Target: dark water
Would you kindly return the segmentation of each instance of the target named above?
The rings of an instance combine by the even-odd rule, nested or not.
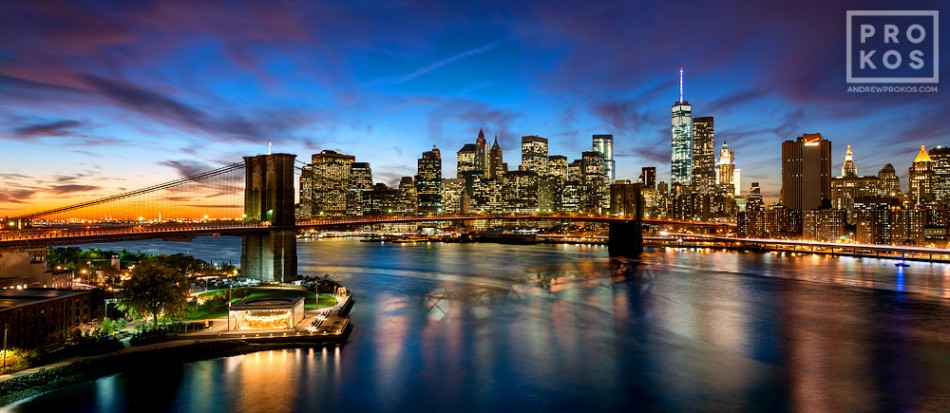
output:
[[[157,371],[133,371],[50,393],[5,409],[16,412],[88,411],[111,412],[166,411],[196,412],[388,411],[761,411],[848,412],[950,411],[950,265],[915,263],[902,270],[885,260],[693,251],[660,251],[648,253],[641,264],[612,265],[604,248],[575,246],[504,246],[489,244],[433,244],[405,245],[362,243],[351,240],[302,241],[298,247],[302,274],[331,274],[349,286],[359,300],[352,313],[355,331],[343,349],[274,351],[173,366]],[[216,261],[238,261],[240,242],[230,238],[206,239],[188,243],[151,243],[162,252],[185,252]],[[127,243],[129,249],[142,249],[146,243]]]

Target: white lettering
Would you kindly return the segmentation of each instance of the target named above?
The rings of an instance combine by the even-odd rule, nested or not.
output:
[[[902,59],[900,53],[894,50],[889,50],[883,54],[882,58],[882,62],[886,68],[891,69],[895,69],[900,67]],[[893,62],[888,57],[893,57],[897,60]]]
[[[875,54],[876,50],[872,50],[869,52],[866,50],[861,50],[860,57],[860,69],[864,69],[868,67],[873,70],[877,68],[871,60],[871,57]]]

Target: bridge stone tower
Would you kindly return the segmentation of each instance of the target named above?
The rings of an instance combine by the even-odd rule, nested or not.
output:
[[[290,154],[270,154],[244,157],[246,177],[245,186],[245,207],[244,220],[248,222],[270,222],[273,227],[295,227],[294,200],[294,162],[296,155]]]
[[[296,224],[294,209],[294,162],[296,155],[290,154],[272,154],[245,157],[246,180],[245,185],[245,213],[244,218],[246,222],[269,222],[272,228],[248,233],[242,236],[242,251],[241,262],[243,274],[248,277],[265,281],[289,282],[297,279]]]
[[[610,214],[631,218],[627,221],[618,221],[609,223],[609,232],[608,251],[610,256],[633,257],[638,257],[643,251],[642,227],[643,201],[641,194],[641,183],[615,183],[610,186]]]

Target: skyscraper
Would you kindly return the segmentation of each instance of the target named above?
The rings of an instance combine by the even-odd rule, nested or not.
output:
[[[487,176],[490,174],[489,170],[490,166],[489,153],[489,148],[483,131],[480,128],[475,145],[475,151],[474,166],[476,171],[483,176]]]
[[[683,70],[681,67],[680,72],[680,99],[672,105],[672,123],[671,130],[672,140],[671,179],[673,185],[682,185],[687,186],[691,183],[692,165],[692,148],[693,138],[691,105],[683,99]]]
[[[720,185],[735,184],[734,180],[735,162],[735,155],[734,151],[730,150],[725,140],[720,150],[720,154],[719,171],[718,176]]]
[[[534,172],[539,175],[546,175],[548,166],[548,139],[537,136],[522,136],[522,165],[524,170]]]
[[[373,189],[372,171],[368,162],[355,162],[351,164],[350,171],[350,183],[349,185],[350,189],[365,190],[369,190]]]
[[[922,145],[912,165],[909,169],[909,193],[911,201],[919,204],[934,200],[935,199],[934,182],[934,163],[925,149],[924,145]]]
[[[457,177],[464,178],[467,174],[471,174],[479,171],[476,160],[476,145],[472,144],[464,144],[462,148],[457,153]]]
[[[340,216],[345,214],[347,205],[346,201],[347,191],[350,186],[351,168],[355,160],[355,156],[342,154],[332,150],[324,150],[317,154],[313,154],[311,160],[311,170],[309,176],[312,181],[308,186],[301,182],[301,189],[308,187],[312,189],[310,217],[322,216]]]
[[[709,194],[712,190],[715,184],[716,173],[715,168],[714,143],[714,122],[713,117],[695,117],[693,121],[692,180],[692,187],[698,192],[702,194]]]
[[[649,166],[647,167],[642,167],[641,174],[639,179],[642,184],[644,188],[655,188],[656,184],[656,167]]]
[[[552,176],[558,179],[560,183],[562,183],[567,180],[567,168],[568,164],[566,156],[557,155],[549,156],[549,160],[548,173]]]
[[[599,152],[591,151],[586,151],[582,153],[582,181],[581,208],[583,212],[596,212],[606,211],[609,207],[609,184],[606,179],[605,166],[605,161]]]
[[[441,213],[441,197],[442,175],[441,155],[438,148],[434,147],[431,151],[423,152],[422,157],[418,159],[416,180],[415,181],[417,193],[417,212],[420,214],[436,214]]]
[[[889,162],[878,172],[879,184],[880,187],[879,192],[879,196],[885,198],[894,198],[899,196],[901,192],[900,187],[900,182],[895,169]]]
[[[782,145],[782,204],[789,209],[800,211],[821,208],[826,201],[830,200],[831,164],[831,142],[822,138],[821,134],[804,134],[793,141],[785,141]]]
[[[942,202],[950,202],[950,147],[944,146],[937,146],[929,150],[929,155],[933,162],[934,178],[934,184],[935,200]]]
[[[858,171],[856,165],[853,160],[853,154],[851,150],[851,145],[848,143],[845,158],[842,168],[841,177],[858,177]]]
[[[609,134],[601,134],[599,135],[593,135],[592,141],[593,151],[600,153],[605,158],[605,170],[606,178],[610,184],[616,179],[615,172],[615,162],[613,156],[613,135]]]
[[[489,152],[489,170],[487,176],[490,178],[497,179],[502,177],[507,171],[507,167],[503,160],[503,152],[498,143],[497,134],[494,139],[494,142]]]

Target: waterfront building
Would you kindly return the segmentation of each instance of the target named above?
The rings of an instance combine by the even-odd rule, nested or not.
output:
[[[712,194],[716,181],[715,159],[714,152],[714,117],[696,117],[692,119],[693,125],[692,131],[693,135],[692,166],[691,185],[694,191],[704,195]]]
[[[836,209],[821,209],[817,210],[806,210],[803,214],[803,239],[809,241],[835,241],[847,236],[845,229],[845,211]]]
[[[558,176],[550,175],[539,179],[537,196],[538,200],[538,212],[545,213],[551,213],[561,211],[561,199],[563,187],[563,181]]]
[[[671,179],[673,185],[687,185],[691,184],[692,164],[693,125],[691,105],[683,99],[683,69],[680,68],[680,89],[679,100],[672,105],[671,112]]]
[[[442,180],[441,195],[441,205],[443,214],[459,214],[470,210],[465,204],[467,200],[465,189],[465,178],[446,178]]]
[[[913,163],[909,170],[909,195],[910,201],[916,204],[921,204],[935,200],[935,195],[934,164],[925,148],[922,144],[920,150],[915,158]]]
[[[472,207],[472,211],[476,213],[505,213],[504,185],[502,179],[488,179],[478,178],[473,182]]]
[[[389,187],[383,183],[376,183],[371,190],[363,193],[363,215],[372,215],[376,216],[400,214],[405,213],[400,211],[401,204],[401,190]]]
[[[522,136],[522,161],[521,165],[523,170],[533,172],[539,175],[544,175],[548,173],[548,139],[538,136]]]
[[[758,182],[752,182],[744,211],[742,211],[742,216],[738,219],[739,231],[740,235],[752,238],[761,238],[765,236],[766,223],[765,225],[766,218],[765,214],[766,208],[761,195],[761,190]]]
[[[506,174],[504,197],[504,204],[508,213],[529,214],[538,213],[538,199],[539,175],[532,171],[512,171]]]
[[[901,204],[894,199],[876,198],[859,198],[854,200],[854,219],[856,230],[855,238],[859,243],[876,244],[890,244],[892,240],[893,225],[892,220],[892,209],[898,209]]]
[[[73,331],[94,318],[94,309],[103,302],[93,290],[43,289],[0,289],[0,323],[5,329],[7,348],[33,349],[46,345],[64,343]]]
[[[431,151],[423,152],[422,157],[418,159],[417,166],[417,174],[415,180],[417,203],[417,213],[422,214],[440,214],[442,209],[441,202],[442,168],[441,159],[441,154],[438,148],[434,147]]]
[[[782,191],[781,204],[790,209],[800,211],[822,208],[826,203],[830,202],[831,172],[831,142],[823,138],[820,133],[814,134],[804,134],[793,141],[785,141],[782,145]]]
[[[605,176],[608,183],[612,183],[616,179],[615,166],[615,162],[613,154],[613,135],[609,134],[600,134],[592,136],[592,143],[593,151],[599,153],[604,159],[604,164]]]

